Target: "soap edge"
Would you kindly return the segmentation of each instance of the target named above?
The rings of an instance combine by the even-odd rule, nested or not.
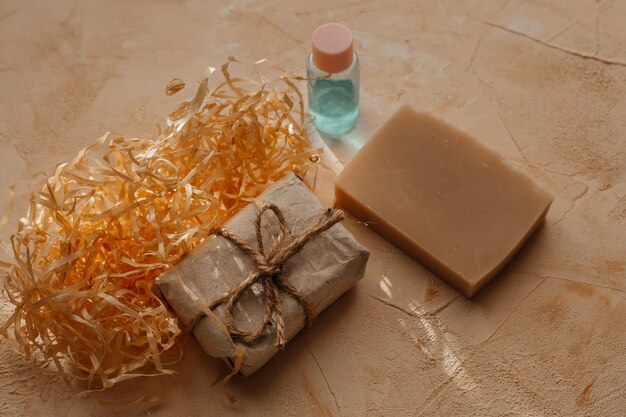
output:
[[[519,252],[526,243],[539,229],[543,224],[548,211],[552,203],[552,199],[548,198],[545,207],[535,220],[529,229],[513,247],[510,253],[495,267],[475,282],[470,283],[462,279],[460,274],[448,267],[435,256],[431,254],[418,244],[422,253],[417,253],[409,249],[409,243],[410,239],[407,235],[392,224],[384,220],[368,207],[357,202],[351,195],[336,184],[335,189],[335,206],[342,207],[358,219],[372,224],[367,226],[372,228],[377,234],[415,260],[439,278],[469,298],[475,295],[501,272]],[[404,242],[394,243],[378,228],[378,224],[383,224],[397,232]],[[359,207],[360,214],[349,210],[339,202],[342,198],[353,203],[353,207]]]
[[[368,226],[393,246],[397,247],[429,271],[453,287],[467,296],[471,292],[472,288],[461,278],[459,273],[449,268],[438,258],[419,245],[420,254],[410,249],[410,237],[400,230],[394,225],[380,217],[375,212],[365,205],[358,203],[351,195],[336,184],[335,189],[335,206],[341,207],[350,213],[359,220],[370,223]],[[397,243],[393,243],[377,226],[381,224],[386,225],[388,229],[394,230],[401,239]],[[345,205],[341,203],[342,198],[347,201],[351,202],[353,207],[359,207],[358,213],[348,209]]]
[[[542,226],[545,222],[546,215],[552,203],[552,199],[549,199],[545,208],[535,220],[532,226],[527,232],[516,244],[510,254],[503,259],[502,263],[476,282],[473,286],[470,287],[468,294],[468,298],[472,297],[476,294],[490,282],[497,277],[520,251],[528,241]]]

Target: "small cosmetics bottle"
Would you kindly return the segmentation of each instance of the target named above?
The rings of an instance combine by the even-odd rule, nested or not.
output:
[[[331,135],[339,135],[349,132],[356,124],[359,114],[359,63],[357,55],[353,50],[353,43],[352,34],[349,28],[339,23],[326,23],[316,28],[312,35],[312,52],[309,56],[307,64],[308,88],[308,101],[309,113],[315,126],[319,131]]]

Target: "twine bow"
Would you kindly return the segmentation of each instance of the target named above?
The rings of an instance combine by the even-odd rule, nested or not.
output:
[[[273,323],[276,329],[276,346],[281,349],[285,343],[284,336],[285,332],[283,303],[280,294],[282,292],[290,296],[298,302],[304,310],[306,327],[311,324],[314,317],[312,305],[307,298],[285,279],[285,264],[291,257],[297,253],[314,237],[324,232],[343,219],[345,214],[340,210],[327,209],[316,222],[295,237],[288,228],[283,213],[275,204],[265,203],[258,211],[255,219],[256,247],[251,245],[224,227],[216,229],[213,234],[219,235],[229,240],[242,250],[250,255],[254,261],[255,267],[243,281],[229,291],[215,298],[208,306],[212,310],[225,303],[224,324],[232,339],[247,344],[252,344],[264,335],[270,332]],[[262,285],[265,295],[265,310],[262,322],[254,331],[244,331],[239,329],[234,321],[233,308],[245,291],[257,282]],[[263,214],[268,210],[272,211],[278,220],[280,229],[277,237],[273,236],[273,242],[271,247],[267,252],[263,245],[261,222]],[[191,330],[199,320],[205,317],[204,313],[200,312],[191,321],[189,326]]]

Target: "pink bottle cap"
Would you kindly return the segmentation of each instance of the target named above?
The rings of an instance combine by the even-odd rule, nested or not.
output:
[[[344,25],[337,23],[325,23],[316,28],[312,35],[312,40],[313,62],[321,71],[336,73],[346,70],[352,64],[353,56],[353,41],[352,34],[349,28]]]

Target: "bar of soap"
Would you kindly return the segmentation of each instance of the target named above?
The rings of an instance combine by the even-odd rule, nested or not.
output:
[[[434,272],[468,297],[473,295],[500,271],[542,222],[552,201],[551,196],[536,186],[531,179],[508,166],[499,155],[485,148],[468,135],[429,115],[418,113],[409,107],[402,107],[345,166],[336,183],[336,204],[368,224],[371,228]]]
[[[256,264],[249,254],[224,237],[216,235],[208,238],[176,265],[159,276],[155,282],[184,325],[189,326],[203,309],[216,297],[230,291],[237,286],[256,269]],[[282,277],[310,302],[315,317],[363,277],[370,252],[358,243],[342,224],[336,224],[329,229],[313,237],[295,254],[285,262]],[[325,209],[317,198],[294,173],[269,186],[256,200],[258,204],[273,203],[281,210],[292,238],[299,236],[304,230],[316,223]],[[205,316],[190,330],[208,355],[222,359],[232,366],[236,359],[236,351],[223,326]],[[244,292],[235,305],[234,316],[238,327],[245,331],[253,331],[264,320],[267,298],[266,289],[258,281]],[[245,355],[239,372],[246,377],[257,371],[278,352],[274,325],[270,332],[252,344],[239,343]],[[258,211],[257,204],[251,203],[224,224],[232,233],[256,248],[258,244],[254,227]],[[290,340],[305,326],[305,316],[302,306],[282,288],[280,292],[285,329],[285,339]],[[270,250],[280,229],[276,217],[268,212],[261,223],[265,251]],[[221,305],[214,310],[217,318],[224,321],[225,306]]]

